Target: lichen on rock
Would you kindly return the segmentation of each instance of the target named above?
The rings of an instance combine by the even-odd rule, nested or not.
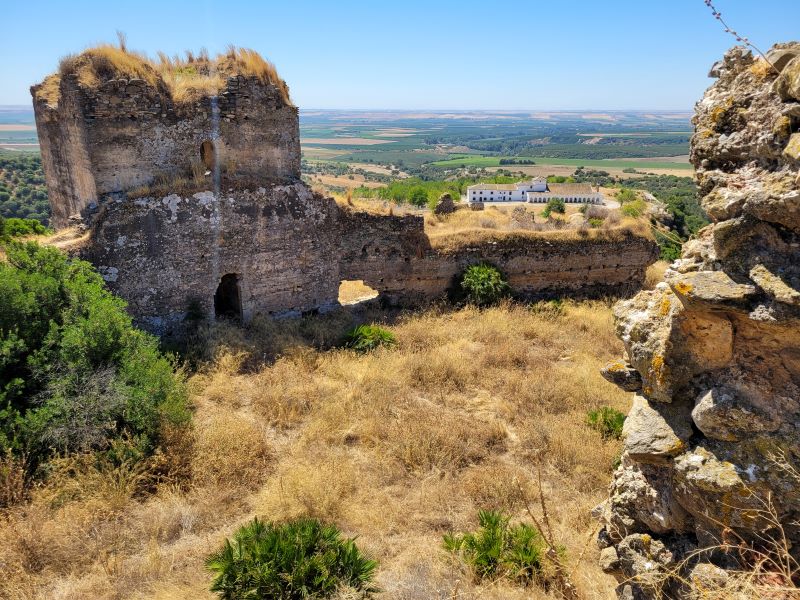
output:
[[[684,246],[682,256],[665,272],[665,282],[615,306],[616,328],[628,354],[617,369],[605,368],[604,377],[637,394],[625,425],[624,454],[606,501],[597,512],[604,526],[600,538],[603,569],[620,577],[619,597],[653,598],[662,596],[693,597],[701,585],[726,585],[726,568],[747,569],[748,565],[706,552],[698,564],[697,551],[731,539],[756,546],[773,537],[785,536],[788,551],[800,559],[800,348],[800,43],[778,44],[768,53],[769,63],[741,47],[732,48],[710,73],[718,78],[696,105],[691,153],[703,205],[713,222]],[[678,569],[680,585],[663,580]]]

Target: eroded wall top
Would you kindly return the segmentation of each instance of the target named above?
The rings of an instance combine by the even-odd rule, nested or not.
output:
[[[63,60],[58,72],[31,89],[42,152],[43,165],[50,193],[54,224],[59,227],[66,225],[68,218],[110,193],[134,191],[143,186],[181,180],[190,182],[217,175],[228,185],[255,187],[266,183],[287,182],[300,178],[299,114],[289,99],[288,89],[270,64],[250,50],[235,49],[212,60],[203,55],[186,60],[162,58],[160,63],[116,47],[102,46]]]

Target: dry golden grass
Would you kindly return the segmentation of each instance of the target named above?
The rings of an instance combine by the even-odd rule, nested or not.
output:
[[[518,243],[525,244],[538,240],[585,243],[594,240],[606,240],[611,241],[622,240],[632,236],[652,238],[649,226],[646,221],[640,219],[624,218],[616,224],[597,228],[560,226],[537,229],[498,229],[486,223],[478,227],[426,229],[432,247],[443,252],[456,251],[465,247],[491,242]]]
[[[574,578],[583,598],[608,598],[615,582],[598,569],[590,509],[603,499],[620,443],[605,441],[585,424],[586,411],[605,405],[626,411],[630,397],[602,379],[597,369],[622,351],[613,333],[609,304],[600,302],[566,303],[562,306],[506,304],[485,310],[436,308],[417,314],[357,313],[371,321],[383,321],[397,336],[398,346],[363,354],[330,347],[355,321],[348,311],[293,321],[258,321],[246,330],[216,324],[197,341],[211,357],[190,380],[195,413],[191,443],[173,443],[164,453],[172,463],[188,462],[190,475],[182,481],[159,484],[151,495],[140,494],[140,474],[130,469],[115,474],[87,466],[65,470],[32,492],[30,501],[8,511],[0,524],[5,578],[0,579],[0,598],[212,598],[202,560],[242,523],[256,515],[275,521],[308,514],[334,522],[380,562],[378,582],[386,599],[547,598],[544,590],[523,590],[504,583],[477,585],[441,548],[443,533],[475,527],[478,508],[498,508],[525,520],[525,503],[539,494],[535,471],[539,464],[556,538],[566,546],[569,566],[578,566]]]
[[[86,87],[93,88],[108,79],[121,77],[142,79],[151,85],[158,86],[159,82],[158,72],[146,56],[111,45],[103,44],[86,50],[79,54],[66,57],[60,62],[59,71],[63,78],[67,74],[76,76],[80,84]]]
[[[87,88],[95,88],[107,80],[120,78],[141,79],[161,93],[168,94],[177,104],[194,102],[201,98],[215,95],[223,90],[229,76],[255,77],[265,84],[277,87],[284,102],[291,105],[288,87],[278,74],[273,64],[266,60],[255,50],[231,46],[212,60],[204,49],[197,56],[187,50],[185,58],[168,56],[160,52],[158,61],[154,61],[144,54],[128,50],[121,38],[120,45],[102,44],[63,58],[60,63],[58,72],[45,78],[36,96],[51,105],[57,105],[60,95],[60,84],[63,77],[75,77],[80,85]]]
[[[664,275],[670,263],[664,260],[658,260],[647,268],[644,284],[644,288],[650,290],[654,289],[656,285],[664,280]]]

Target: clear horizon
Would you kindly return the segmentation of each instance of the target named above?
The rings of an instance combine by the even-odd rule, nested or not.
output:
[[[223,50],[227,43],[253,48],[273,62],[290,87],[293,101],[304,110],[443,111],[628,111],[689,112],[709,84],[708,69],[736,40],[722,30],[701,0],[655,3],[621,0],[605,4],[579,0],[566,6],[548,2],[505,1],[493,4],[449,1],[383,6],[368,2],[328,3],[314,2],[280,3],[184,1],[166,3],[150,0],[112,5],[93,0],[71,2],[13,3],[2,10],[7,23],[14,23],[0,40],[0,106],[30,107],[28,87],[56,69],[59,58],[100,42],[116,42],[115,30],[125,31],[130,48],[154,56],[159,49],[169,54],[206,47],[212,54]],[[716,5],[730,23],[764,51],[774,43],[797,37],[796,23],[800,20],[800,3],[783,0],[717,0]]]

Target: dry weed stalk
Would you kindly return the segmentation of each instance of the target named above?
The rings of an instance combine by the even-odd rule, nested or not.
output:
[[[800,579],[800,564],[792,554],[792,545],[786,534],[785,524],[781,522],[770,493],[764,499],[746,487],[750,499],[756,500],[763,507],[754,511],[766,524],[762,532],[754,531],[754,539],[747,539],[717,519],[707,516],[710,521],[720,527],[722,532],[720,543],[695,550],[687,554],[676,564],[661,574],[652,573],[646,582],[632,578],[622,583],[644,583],[660,593],[671,586],[695,591],[702,600],[748,600],[752,598],[770,598],[776,600],[788,600],[800,597],[800,589],[797,584]],[[709,558],[720,554],[734,559],[742,567],[737,570],[727,570],[727,576],[723,580],[704,582],[690,579],[691,570],[698,563],[706,562]],[[745,509],[722,503],[725,508],[735,510]],[[794,468],[789,463],[785,463],[789,469]],[[764,533],[772,530],[774,536]]]
[[[713,16],[723,27],[725,32],[733,36],[737,42],[743,43],[746,46],[755,50],[774,71],[779,74],[780,72],[769,60],[763,52],[757,47],[746,37],[741,35],[726,23],[721,12],[717,10],[712,0],[704,0],[705,5],[710,9]]]
[[[541,474],[541,463],[537,461],[537,477],[538,497],[542,512],[542,518],[545,528],[533,512],[527,493],[523,489],[518,480],[516,483],[528,514],[544,538],[548,546],[545,556],[554,568],[554,576],[555,586],[559,593],[567,600],[576,600],[580,597],[563,560],[559,552],[559,547],[556,543],[550,523],[548,513],[547,505],[542,485]]]

